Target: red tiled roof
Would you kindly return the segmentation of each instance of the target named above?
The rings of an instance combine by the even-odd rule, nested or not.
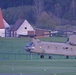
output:
[[[2,13],[1,8],[0,9],[0,29],[4,29],[4,25]]]

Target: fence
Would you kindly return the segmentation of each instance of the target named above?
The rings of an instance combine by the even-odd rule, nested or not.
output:
[[[0,60],[29,60],[36,59],[40,59],[40,55],[36,54],[31,54],[19,53],[0,53]],[[53,59],[66,59],[66,56],[53,55],[52,54]],[[49,55],[45,55],[44,59],[48,59]],[[73,56],[68,57],[71,59],[75,59],[75,57]]]
[[[24,60],[35,59],[39,59],[39,55],[38,57],[36,54],[31,54],[19,53],[0,53],[0,60]]]

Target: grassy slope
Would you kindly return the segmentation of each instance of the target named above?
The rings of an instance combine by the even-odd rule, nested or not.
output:
[[[21,74],[19,73],[28,74],[33,74],[48,75],[76,75],[76,60],[70,60],[72,59],[66,60],[67,59],[64,60],[60,59],[62,60],[54,59],[56,60],[52,59],[54,60],[30,60],[16,61],[18,60],[14,61],[0,61],[0,73],[8,73]]]

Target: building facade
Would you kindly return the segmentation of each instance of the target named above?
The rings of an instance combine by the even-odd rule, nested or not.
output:
[[[35,31],[28,21],[23,19],[19,19],[11,29],[11,37],[17,37],[21,36],[34,35]]]

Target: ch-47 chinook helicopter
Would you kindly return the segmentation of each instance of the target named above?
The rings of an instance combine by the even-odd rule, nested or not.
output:
[[[76,35],[75,34],[70,36],[69,36],[66,42],[64,43],[52,42],[48,42],[40,41],[39,39],[33,38],[32,39],[25,47],[25,50],[31,53],[35,53],[40,54],[40,58],[44,58],[44,54],[49,54],[49,59],[50,59],[53,57],[50,55],[54,55],[52,54],[57,55],[61,55],[66,56],[67,60],[69,57],[69,56],[76,56]],[[75,58],[76,58],[76,57],[75,57]]]

